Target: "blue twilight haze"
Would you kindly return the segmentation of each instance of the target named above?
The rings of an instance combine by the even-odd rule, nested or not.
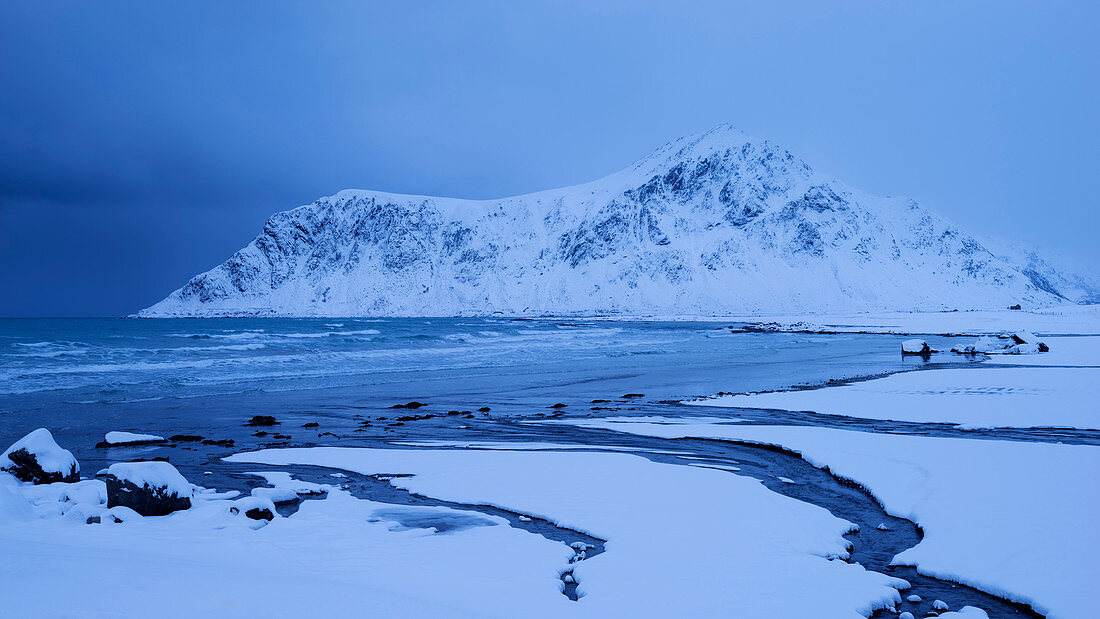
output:
[[[1034,242],[1095,268],[1100,262],[1098,196],[1100,192],[1100,51],[1094,31],[1100,12],[1092,2],[588,3],[155,3],[111,2],[5,3],[0,15],[0,316],[110,316],[131,313],[160,299],[194,274],[216,265],[254,236],[268,215],[349,188],[472,198],[498,197],[584,182],[621,169],[668,140],[727,122],[786,147],[822,172],[877,195],[909,195],[973,233]]]

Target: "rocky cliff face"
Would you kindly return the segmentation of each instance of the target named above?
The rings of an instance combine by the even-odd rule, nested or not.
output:
[[[845,310],[987,308],[1086,301],[1100,297],[1087,279],[1058,272],[1036,256],[1015,261],[994,255],[978,241],[908,200],[870,196],[817,173],[786,150],[726,126],[670,143],[626,170],[589,184],[497,200],[475,201],[350,190],[271,217],[257,238],[221,265],[193,279],[139,316],[289,315],[294,316],[435,316],[502,313],[512,315],[575,314],[688,315]]]

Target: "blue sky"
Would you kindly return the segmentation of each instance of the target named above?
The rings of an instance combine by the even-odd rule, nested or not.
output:
[[[193,3],[99,2],[3,3],[0,19],[0,316],[121,315],[149,305],[250,241],[268,215],[347,188],[478,198],[496,197],[583,182],[618,170],[670,139],[726,122],[782,144],[823,172],[873,193],[911,196],[972,232],[1035,242],[1096,268],[1099,264],[1100,48],[1094,31],[1100,12],[1092,2],[867,2],[672,3],[480,3]]]

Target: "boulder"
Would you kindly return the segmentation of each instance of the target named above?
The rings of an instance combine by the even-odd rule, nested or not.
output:
[[[1034,334],[1030,332],[1022,331],[1017,331],[1010,336],[1015,343],[1017,350],[1013,352],[1016,354],[1029,354],[1037,352],[1049,352],[1049,347]]]
[[[79,482],[79,465],[72,453],[60,447],[46,428],[40,428],[31,432],[9,447],[0,457],[0,470],[10,473],[21,481],[42,484],[58,482]]]
[[[203,440],[203,437],[199,435],[181,434],[169,436],[169,440],[177,442],[198,442]]]
[[[918,339],[911,339],[909,340],[905,340],[902,344],[902,353],[905,354],[928,355],[935,351],[925,341]]]
[[[952,348],[953,352],[964,354],[1031,354],[1050,351],[1048,346],[1039,340],[1033,333],[1025,331],[1018,331],[1005,336],[983,336],[971,344]]]
[[[144,516],[156,516],[165,515],[177,510],[190,509],[193,491],[191,485],[172,465],[166,462],[153,461],[149,462],[138,462],[116,463],[109,467],[106,479],[108,508],[113,508],[117,506],[127,507]]]
[[[1008,347],[1012,345],[1013,341],[1009,339],[1000,338],[992,336],[982,336],[972,343],[964,346],[952,348],[952,352],[963,354],[994,354],[1002,352]]]
[[[1025,331],[1018,331],[1013,333],[1009,336],[1014,342],[1016,344],[1021,344],[1038,343],[1038,338],[1033,333]]]
[[[233,439],[222,439],[218,440],[212,439],[205,439],[200,442],[204,445],[230,447],[234,446],[235,442]]]
[[[274,512],[269,508],[265,506],[259,506],[246,510],[245,513],[246,517],[255,520],[271,521],[274,517]]]
[[[1037,343],[1022,343],[1010,346],[1003,351],[1003,354],[1012,354],[1016,355],[1025,354],[1035,354],[1041,351]]]
[[[247,426],[270,426],[279,424],[275,417],[266,415],[256,415],[248,419],[250,420],[244,424]]]
[[[116,506],[105,511],[99,516],[99,523],[120,523],[137,520],[141,518],[141,514],[130,508],[123,506]],[[94,522],[88,522],[89,525]]]
[[[274,504],[267,498],[255,496],[249,496],[234,501],[230,504],[229,513],[233,515],[238,515],[242,514],[247,518],[254,520],[261,521],[265,524],[277,517],[277,512]]]

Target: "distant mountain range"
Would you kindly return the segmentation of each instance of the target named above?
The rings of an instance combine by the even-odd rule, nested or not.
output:
[[[197,276],[138,316],[259,316],[644,315],[710,315],[871,310],[978,309],[1100,302],[1100,286],[1094,276],[1053,265],[1033,251],[1010,248],[994,250],[908,199],[875,197],[814,172],[807,164],[770,141],[753,139],[728,125],[669,143],[625,170],[587,184],[502,199],[479,201],[349,190],[270,217],[258,237],[219,266]]]

